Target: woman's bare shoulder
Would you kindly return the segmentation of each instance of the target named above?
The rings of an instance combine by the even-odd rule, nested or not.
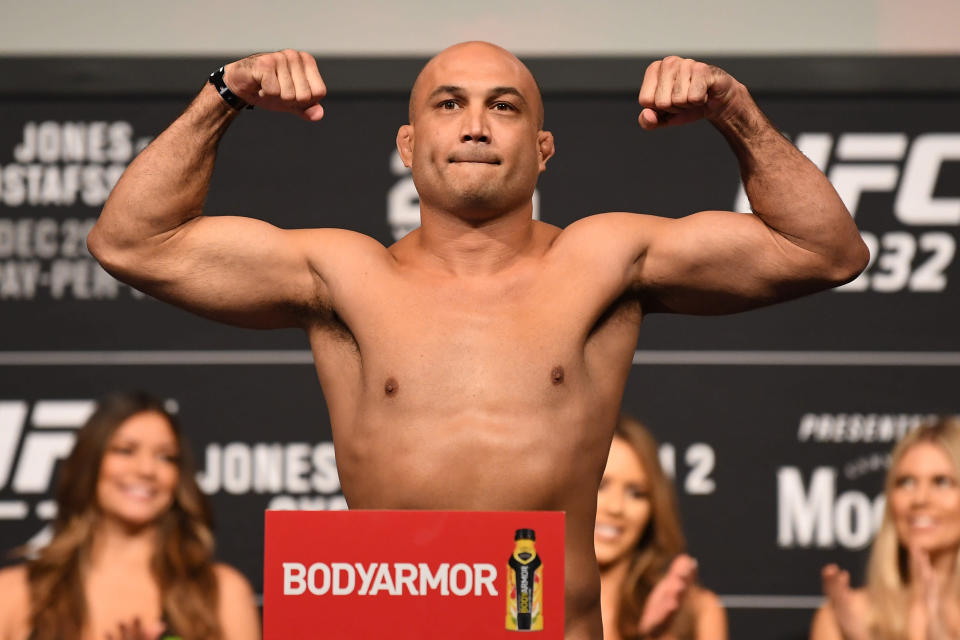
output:
[[[227,564],[221,563],[215,563],[213,567],[218,586],[222,594],[231,596],[248,595],[252,597],[253,593],[250,583],[242,573],[235,568]]]
[[[710,590],[698,585],[693,587],[690,595],[696,619],[696,638],[706,638],[720,640],[725,640],[728,636],[728,624],[725,609],[719,597]]]
[[[849,591],[850,604],[859,611],[865,611],[869,606],[869,598],[866,588],[856,588]],[[817,616],[824,616],[832,619],[834,615],[834,609],[829,599],[825,597],[822,604],[817,611]]]
[[[834,606],[828,598],[824,598],[823,602],[814,615],[811,623],[810,640],[840,640],[842,635]],[[869,612],[869,601],[866,588],[850,589],[847,597],[850,597],[849,606],[854,613],[856,617],[865,620]]]
[[[721,600],[714,592],[700,585],[692,586],[691,592],[692,602],[698,614],[708,611],[722,610],[724,608]]]
[[[217,579],[219,594],[219,616],[225,637],[238,640],[260,640],[260,625],[258,609],[253,590],[249,582],[244,575],[231,566],[218,562],[214,567],[214,573]]]
[[[0,603],[5,605],[10,603],[13,596],[29,599],[29,589],[27,568],[25,564],[20,564],[0,569],[0,589],[4,594],[4,598],[0,599]]]
[[[0,570],[0,594],[4,594],[0,599],[0,640],[25,638],[29,630],[29,621],[30,601],[28,575],[26,565],[22,564]]]

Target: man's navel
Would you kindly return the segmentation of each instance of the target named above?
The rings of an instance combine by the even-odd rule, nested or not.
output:
[[[562,384],[564,380],[564,371],[563,367],[558,365],[553,368],[551,372],[551,378],[552,384],[557,385]]]
[[[384,387],[385,395],[388,397],[392,397],[396,395],[398,391],[399,387],[397,380],[393,377],[389,377],[386,381]]]

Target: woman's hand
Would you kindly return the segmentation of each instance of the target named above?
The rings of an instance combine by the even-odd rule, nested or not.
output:
[[[668,625],[679,608],[695,577],[697,564],[693,558],[685,554],[681,554],[674,559],[665,575],[654,587],[644,605],[638,628],[641,636],[647,636],[659,633]]]
[[[911,561],[911,578],[915,583],[925,619],[925,632],[924,636],[926,640],[952,640],[953,636],[949,635],[942,605],[943,586],[934,571],[928,551],[916,547],[909,549]]]
[[[134,618],[132,622],[127,623],[121,622],[114,633],[107,633],[105,640],[158,640],[165,629],[165,624],[161,621],[157,621],[144,625],[141,623],[139,618]]]
[[[862,603],[856,598],[853,591],[850,587],[850,577],[849,572],[842,570],[835,564],[831,564],[824,567],[822,571],[822,589],[828,600],[841,635],[844,640],[869,640],[869,636],[866,611],[863,611]]]

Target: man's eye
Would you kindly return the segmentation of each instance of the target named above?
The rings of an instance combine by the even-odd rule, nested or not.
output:
[[[500,111],[509,111],[516,110],[512,104],[504,102],[498,102],[494,104],[494,109]]]
[[[445,100],[439,104],[441,109],[450,110],[457,108],[457,103],[453,100]]]

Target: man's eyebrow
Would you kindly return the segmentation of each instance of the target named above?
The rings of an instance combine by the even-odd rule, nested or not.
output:
[[[428,100],[431,100],[440,95],[445,94],[460,95],[465,92],[464,88],[456,85],[441,85],[434,89],[428,96]]]
[[[428,97],[428,100],[432,100],[441,95],[448,94],[457,96],[462,95],[467,92],[463,87],[455,85],[442,85],[435,88]],[[498,86],[490,89],[488,93],[490,97],[505,95],[511,95],[516,97],[525,104],[527,104],[527,100],[517,88],[512,86]]]
[[[499,87],[495,87],[489,91],[489,96],[512,95],[520,99],[524,104],[528,103],[526,99],[523,95],[517,88],[510,86],[503,86]]]

